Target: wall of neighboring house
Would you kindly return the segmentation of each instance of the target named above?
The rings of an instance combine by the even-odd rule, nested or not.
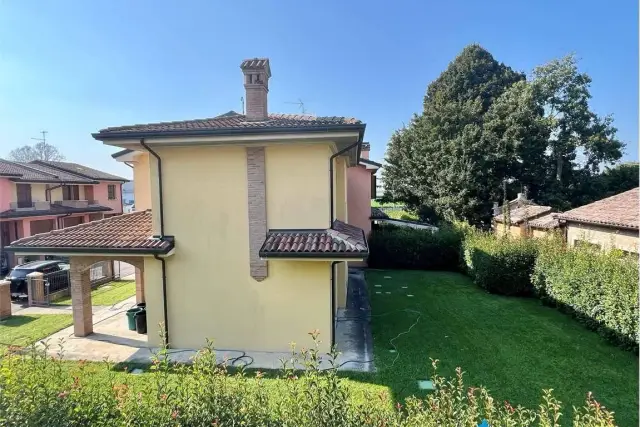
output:
[[[513,237],[522,237],[526,235],[525,229],[524,225],[518,224],[520,225],[511,225],[507,227],[503,223],[495,222],[493,227],[495,235],[502,235],[506,234]]]
[[[616,248],[631,252],[638,253],[639,234],[637,230],[615,229],[617,228],[596,225],[567,222],[566,229],[567,244],[571,246],[575,246],[576,242],[583,241],[598,245],[604,249]]]
[[[121,188],[122,184],[118,182],[101,181],[98,185],[94,185],[93,190],[94,194],[93,197],[100,205],[108,207],[112,209],[108,214],[113,214],[122,213],[122,193]],[[108,185],[115,185],[115,199],[108,199]]]
[[[15,184],[6,178],[0,178],[0,212],[10,209],[10,203],[15,200],[16,196],[15,191]]]
[[[217,347],[253,350],[288,351],[291,340],[305,346],[312,345],[307,332],[317,328],[322,330],[323,350],[329,349],[331,273],[329,261],[268,261],[268,277],[259,282],[250,276],[247,168],[247,154],[244,147],[203,147],[154,147],[163,160],[165,234],[176,236],[176,253],[166,259],[169,328],[171,345],[177,348],[200,348],[208,337],[214,339]],[[265,149],[267,216],[268,228],[327,228],[329,219],[328,146],[314,145],[286,146],[273,144]],[[157,346],[159,339],[151,326],[163,321],[160,261],[145,257],[145,279],[150,343]],[[155,162],[151,162],[150,194],[153,207],[158,206],[157,169]],[[159,233],[159,210],[153,208],[154,233]]]
[[[356,166],[348,169],[347,173],[348,179],[348,199],[349,223],[363,229],[367,235],[370,233],[371,227],[371,171],[362,166]]]
[[[535,238],[544,238],[549,237],[553,235],[553,230],[540,228],[531,228],[531,236]]]
[[[152,205],[151,200],[149,154],[147,153],[140,153],[135,158],[133,174],[134,178],[134,191],[135,207],[136,211],[141,211],[151,209]]]

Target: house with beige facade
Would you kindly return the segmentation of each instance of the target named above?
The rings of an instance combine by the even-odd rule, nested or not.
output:
[[[590,245],[605,249],[617,248],[630,253],[638,254],[640,216],[639,215],[639,187],[574,209],[555,216],[564,229],[566,241],[569,246]]]
[[[157,326],[163,323],[171,348],[200,348],[210,337],[218,348],[266,351],[287,351],[291,342],[309,343],[308,331],[320,329],[324,351],[333,343],[336,311],[346,304],[348,262],[365,260],[368,255],[367,237],[361,227],[351,224],[348,201],[348,168],[360,165],[365,124],[354,118],[270,113],[268,106],[269,81],[272,75],[268,58],[243,60],[242,65],[247,113],[230,112],[212,118],[105,128],[93,135],[96,140],[123,149],[114,157],[133,166],[136,212],[17,240],[10,245],[15,253],[60,254],[70,256],[71,284],[75,336],[85,336],[93,332],[88,266],[98,261],[113,258],[136,266],[137,300],[146,302],[149,346],[161,344]]]
[[[505,234],[515,237],[530,237],[534,231],[539,229],[543,222],[549,219],[549,216],[552,215],[552,208],[549,206],[541,206],[530,202],[520,205],[516,205],[507,212],[498,214],[493,217],[493,227],[494,233],[502,235]],[[535,224],[532,229],[531,224]]]

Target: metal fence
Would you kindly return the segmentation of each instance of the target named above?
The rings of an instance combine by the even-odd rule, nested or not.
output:
[[[49,305],[59,299],[70,295],[70,288],[71,282],[69,266],[65,264],[61,264],[62,270],[44,274],[41,279],[32,279],[28,281],[29,305]],[[119,280],[128,276],[135,274],[135,267],[129,264],[116,261],[101,261],[90,266],[90,280],[92,288],[114,280]]]

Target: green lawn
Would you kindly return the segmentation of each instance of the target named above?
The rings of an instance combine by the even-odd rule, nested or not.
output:
[[[395,209],[391,210],[385,210],[385,212],[389,217],[394,219],[413,220],[417,220],[419,219],[417,215],[401,209]],[[375,200],[371,200],[371,207],[389,207],[398,206],[398,203],[380,203]]]
[[[135,281],[113,281],[100,286],[91,291],[92,305],[97,306],[109,306],[122,301],[136,294],[135,285]],[[71,297],[66,297],[53,302],[57,305],[71,305]]]
[[[20,346],[27,346],[73,324],[72,314],[45,314],[43,315],[14,315],[7,319],[0,321],[0,354],[4,353],[9,345]]]
[[[465,371],[467,385],[485,385],[499,403],[505,400],[533,408],[540,402],[542,389],[551,388],[564,405],[564,425],[570,420],[571,406],[583,406],[585,394],[591,390],[598,401],[616,412],[616,421],[622,426],[638,426],[638,356],[608,344],[597,334],[586,329],[573,319],[552,308],[542,306],[538,300],[491,295],[476,287],[467,277],[457,273],[389,270],[367,272],[372,309],[372,326],[375,362],[378,372],[372,375],[355,375],[362,380],[388,386],[396,399],[419,393],[416,381],[432,374],[429,358],[440,359],[439,374],[452,376],[457,365]],[[390,340],[409,328],[419,315],[401,310],[405,309],[420,311],[422,316],[411,331],[394,340],[398,353],[389,353]]]

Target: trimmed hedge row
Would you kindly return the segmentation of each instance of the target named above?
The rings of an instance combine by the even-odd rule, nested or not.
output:
[[[557,241],[542,241],[532,277],[536,292],[543,301],[551,304],[570,314],[591,329],[595,330],[607,339],[628,349],[638,351],[638,259],[616,250],[604,252],[591,248],[566,248]]]
[[[545,302],[571,314],[588,327],[597,331],[610,341],[625,348],[638,352],[638,280],[638,259],[616,250],[603,252],[588,247],[566,248],[560,238],[538,239],[519,239],[476,231],[467,226],[442,226],[438,232],[386,226],[371,232],[369,266],[373,268],[387,268],[461,271],[471,277],[475,283],[490,292],[504,295],[537,296]]]
[[[385,225],[373,230],[368,240],[370,252],[367,265],[372,268],[409,269],[434,270],[447,270],[458,271],[460,262],[460,246],[462,239],[462,233],[450,226],[442,227],[437,231]]]
[[[467,234],[462,245],[466,272],[476,284],[492,293],[507,295],[532,295],[533,288],[531,277],[536,258],[537,248],[534,241],[530,239],[515,239],[507,237],[498,237],[488,233],[477,232]]]

